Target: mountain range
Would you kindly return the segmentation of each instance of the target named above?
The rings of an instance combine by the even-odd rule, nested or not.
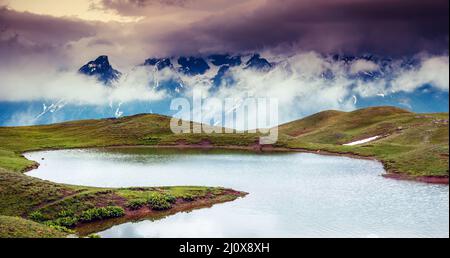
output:
[[[263,58],[258,54],[246,55],[247,56],[237,55],[233,56],[229,54],[214,54],[206,57],[196,56],[188,56],[156,58],[148,58],[140,65],[151,67],[157,71],[161,71],[165,69],[169,69],[175,72],[182,73],[183,75],[192,76],[204,75],[209,71],[217,68],[217,72],[212,79],[216,84],[220,83],[223,78],[230,67],[240,66],[244,69],[252,69],[260,71],[267,72],[272,68],[274,64]],[[79,69],[79,73],[89,76],[95,76],[97,79],[105,84],[110,84],[119,79],[122,75],[122,73],[112,67],[107,56],[103,55],[93,60],[88,62]]]
[[[165,69],[188,76],[198,76],[213,72],[209,77],[214,86],[218,86],[226,80],[227,73],[231,67],[238,67],[243,70],[250,69],[265,73],[269,72],[273,68],[280,65],[286,66],[285,60],[270,61],[257,53],[244,55],[218,54],[214,54],[203,56],[190,56],[168,57],[159,58],[153,57],[147,59],[140,65],[150,67],[157,71],[161,71]],[[379,79],[392,79],[398,68],[409,70],[416,68],[420,65],[420,60],[413,57],[405,58],[400,60],[368,54],[359,56],[334,54],[324,57],[333,62],[339,62],[343,64],[348,71],[346,77],[350,79],[357,79],[365,81],[373,81]],[[79,68],[79,72],[88,76],[95,76],[100,81],[106,84],[110,84],[120,78],[123,74],[112,67],[109,61],[108,56],[102,55]],[[352,64],[361,60],[376,64],[376,68],[367,69],[354,72],[351,69]],[[326,79],[331,80],[335,79],[337,75],[330,70],[326,70],[320,76]]]
[[[44,124],[70,120],[111,117],[117,117],[139,113],[157,113],[167,115],[173,115],[168,109],[172,97],[183,96],[190,85],[203,84],[209,86],[209,92],[213,95],[223,87],[235,87],[237,83],[233,73],[251,71],[262,76],[267,75],[277,69],[285,71],[287,75],[297,69],[287,58],[274,58],[264,56],[258,53],[243,54],[217,53],[206,55],[155,57],[143,58],[141,63],[136,64],[135,68],[145,68],[146,72],[150,74],[146,87],[158,91],[164,91],[167,95],[165,99],[152,103],[137,101],[130,103],[112,103],[108,106],[100,107],[72,105],[63,99],[43,103],[39,101],[25,102],[0,102],[0,125]],[[338,71],[328,68],[323,70],[318,76],[324,83],[330,83],[343,79],[349,82],[356,82],[350,88],[357,87],[357,82],[370,83],[382,82],[388,84],[398,75],[398,70],[413,71],[421,66],[421,59],[414,57],[408,57],[397,59],[369,54],[358,55],[329,54],[320,57],[331,64],[337,64],[342,68]],[[396,92],[388,94],[381,93],[368,97],[357,95],[350,96],[356,108],[383,105],[395,106],[408,109],[416,112],[442,112],[448,111],[448,91],[440,91],[428,84],[424,84],[419,88],[410,92]],[[106,87],[116,88],[122,79],[126,79],[130,72],[115,70],[114,65],[106,55],[102,55],[82,65],[77,72],[90,78],[94,77]],[[296,117],[308,115],[303,112]]]

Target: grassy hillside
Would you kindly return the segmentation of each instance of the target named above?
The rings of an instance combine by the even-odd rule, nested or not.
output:
[[[15,217],[3,216],[0,215],[0,238],[60,238],[66,236],[66,233],[61,232],[61,231],[44,225],[39,223],[24,219],[19,217]]]
[[[3,168],[14,171],[23,171],[28,166],[34,165],[19,155],[23,152],[33,150],[86,147],[98,147],[120,145],[165,145],[176,144],[180,142],[191,144],[200,143],[203,139],[208,139],[216,145],[242,145],[246,146],[257,141],[258,137],[254,135],[243,134],[235,135],[216,134],[218,135],[194,134],[174,135],[170,129],[170,118],[165,116],[145,114],[115,119],[87,120],[41,126],[19,127],[0,127],[0,168]]]
[[[375,157],[383,162],[390,173],[401,173],[412,177],[423,176],[441,176],[448,177],[449,131],[449,118],[448,113],[427,114],[418,114],[391,107],[376,107],[349,112],[325,111],[303,119],[280,126],[280,131],[283,136],[283,141],[289,148],[302,148],[314,150],[323,150],[341,153],[353,153],[358,155]],[[381,136],[382,138],[365,144],[354,146],[343,146],[343,144],[372,137]]]
[[[20,127],[0,127],[0,215],[4,215],[0,220],[0,229],[11,230],[16,223],[18,228],[28,224],[32,231],[42,232],[42,236],[60,236],[71,232],[65,229],[81,224],[86,213],[98,213],[97,207],[118,207],[124,210],[126,216],[134,211],[130,207],[130,203],[144,205],[152,215],[150,203],[161,202],[170,209],[171,205],[183,205],[186,201],[211,204],[235,199],[245,194],[226,189],[202,187],[119,189],[104,189],[57,184],[29,177],[21,173],[35,167],[35,163],[24,158],[21,153],[28,151],[48,149],[126,145],[176,145],[205,144],[218,147],[246,147],[260,149],[257,145],[259,137],[253,134],[195,134],[173,135],[169,128],[170,117],[143,114],[117,119],[86,120],[42,126]],[[432,114],[417,114],[391,107],[378,107],[359,110],[353,112],[325,111],[303,119],[279,126],[280,136],[276,147],[338,153],[348,153],[376,158],[383,162],[388,172],[398,174],[409,178],[430,177],[448,178],[449,141],[448,136],[448,113]],[[375,141],[355,146],[343,146],[343,144],[374,136],[383,136]],[[35,236],[36,232],[11,232],[11,236],[24,235]],[[41,222],[40,227],[25,218]],[[54,235],[56,229],[59,233]]]
[[[71,228],[77,228],[85,222],[84,213],[103,207],[120,207],[124,212],[121,217],[127,218],[137,211],[133,207],[137,206],[139,210],[143,210],[150,217],[160,217],[162,212],[181,211],[233,200],[245,195],[244,193],[222,188],[202,187],[135,188],[115,189],[98,188],[58,184],[26,176],[22,173],[36,167],[35,163],[26,159],[21,154],[26,151],[61,148],[94,147],[117,145],[136,145],[178,142],[178,138],[172,135],[169,129],[169,117],[155,115],[139,115],[118,119],[90,120],[64,123],[45,126],[17,127],[0,128],[0,215],[4,215],[0,221],[0,229],[10,231],[9,237],[59,237],[72,233]],[[15,228],[21,229],[21,225],[29,225],[30,232],[22,231],[11,231]],[[188,141],[194,143],[201,141],[202,137],[197,138],[193,137]],[[40,222],[39,227],[34,227],[35,223],[29,220]],[[2,231],[0,236],[5,237],[6,232]],[[93,220],[104,219],[104,218],[93,218]]]

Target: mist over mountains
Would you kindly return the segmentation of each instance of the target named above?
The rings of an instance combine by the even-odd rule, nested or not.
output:
[[[139,113],[154,113],[173,115],[175,111],[170,110],[170,103],[173,98],[180,97],[191,98],[194,89],[201,90],[204,97],[230,98],[241,99],[248,97],[269,97],[278,98],[280,105],[280,122],[285,122],[327,109],[351,110],[362,107],[381,105],[391,105],[418,112],[433,112],[448,111],[448,56],[437,56],[422,54],[400,58],[392,58],[370,54],[356,55],[333,54],[325,55],[314,52],[303,52],[295,55],[285,56],[254,53],[243,54],[219,53],[205,55],[148,57],[127,71],[120,71],[114,67],[114,61],[104,54],[80,64],[79,70],[61,72],[44,79],[33,86],[25,79],[22,86],[30,92],[15,96],[2,95],[0,106],[3,111],[0,115],[2,125],[44,124],[69,120],[109,117],[117,117]],[[34,86],[39,92],[39,96],[32,94]],[[21,82],[15,79],[15,87],[21,87]],[[212,108],[208,112],[212,117],[216,111]]]

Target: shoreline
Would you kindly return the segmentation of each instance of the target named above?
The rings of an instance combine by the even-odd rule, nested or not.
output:
[[[204,140],[199,143],[193,144],[189,144],[183,141],[179,142],[176,144],[154,145],[126,145],[94,146],[67,148],[48,148],[35,150],[23,151],[22,156],[27,153],[33,152],[46,151],[68,150],[99,149],[111,149],[115,148],[119,149],[134,148],[175,149],[181,150],[186,149],[220,150],[250,151],[256,153],[277,153],[275,152],[284,153],[308,153],[327,156],[337,156],[376,161],[381,163],[386,173],[380,175],[387,179],[411,181],[423,183],[434,184],[449,185],[449,176],[413,176],[395,171],[390,171],[386,167],[385,162],[374,157],[370,156],[365,156],[349,152],[333,152],[321,150],[314,150],[299,148],[277,147],[270,145],[264,145],[256,144],[244,146],[236,145],[226,145],[228,146],[213,145],[209,140]],[[40,164],[36,161],[33,160],[34,164],[24,169],[21,173],[26,173],[38,168]]]
[[[382,175],[384,178],[396,180],[410,181],[426,183],[430,184],[443,185],[449,185],[449,177],[441,176],[443,177],[437,176],[420,176],[414,177],[397,173],[388,173]]]
[[[146,206],[136,210],[132,210],[128,208],[124,208],[126,214],[122,217],[83,223],[81,223],[74,228],[75,232],[81,237],[88,236],[89,234],[102,232],[115,226],[130,222],[136,222],[148,219],[152,220],[160,220],[175,214],[184,212],[188,213],[195,210],[206,208],[210,208],[214,206],[246,197],[249,193],[226,188],[225,190],[227,195],[233,196],[232,200],[224,198],[223,196],[217,196],[213,198],[207,197],[200,198],[192,201],[177,200],[173,207],[167,210],[153,210]]]

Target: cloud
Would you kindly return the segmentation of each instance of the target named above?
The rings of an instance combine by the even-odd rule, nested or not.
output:
[[[417,69],[410,70],[404,71],[392,82],[392,92],[400,91],[411,92],[420,87],[424,85],[429,84],[438,89],[444,91],[449,92],[449,56],[432,56],[430,57],[422,57],[421,64]]]
[[[202,89],[205,96],[223,99],[235,99],[239,103],[243,101],[248,97],[259,98],[276,98],[279,102],[280,122],[286,122],[324,110],[332,109],[343,110],[355,110],[360,98],[369,98],[390,95],[397,92],[411,92],[427,84],[436,90],[448,92],[448,56],[438,56],[421,54],[417,57],[419,64],[417,68],[412,69],[406,66],[402,66],[402,60],[393,60],[391,67],[391,75],[381,78],[369,80],[353,76],[354,72],[381,69],[374,63],[361,58],[351,62],[337,61],[332,58],[320,54],[316,52],[303,52],[293,56],[278,57],[281,61],[268,73],[245,69],[238,67],[231,68],[227,76],[234,82],[232,86],[222,85],[217,91],[207,92],[212,87],[212,83],[201,76],[193,77],[181,76],[188,89]],[[217,117],[221,111],[220,106],[215,109],[211,102],[208,109],[209,118]],[[334,79],[329,79],[322,75],[330,71],[334,75]],[[399,104],[409,107],[406,101],[402,100]]]
[[[356,74],[362,72],[368,72],[375,71],[379,69],[379,66],[375,63],[374,62],[362,59],[355,61],[351,66],[350,70],[351,74]]]
[[[158,88],[158,83],[169,80],[175,80],[183,83],[186,97],[191,98],[195,89],[203,91],[205,97],[213,97],[221,100],[234,99],[237,106],[248,97],[259,98],[273,98],[279,102],[279,124],[325,110],[331,109],[348,111],[356,109],[361,99],[382,96],[388,96],[397,92],[411,92],[427,84],[436,90],[449,92],[449,55],[440,56],[421,54],[416,57],[418,64],[415,68],[401,65],[403,60],[393,60],[390,66],[392,75],[368,81],[353,75],[355,71],[374,69],[373,63],[361,58],[350,62],[336,60],[331,56],[313,52],[301,52],[293,56],[289,56],[267,53],[271,60],[278,60],[274,68],[267,73],[233,66],[225,76],[235,83],[222,85],[218,89],[212,90],[213,85],[210,79],[217,74],[217,68],[211,69],[204,75],[188,76],[169,69],[157,71],[147,66],[137,66],[123,74],[120,80],[110,87],[101,84],[94,78],[79,74],[74,71],[55,69],[51,63],[42,62],[38,70],[35,63],[19,63],[20,73],[13,67],[0,69],[1,86],[0,91],[0,101],[41,101],[45,103],[57,103],[58,105],[77,106],[83,105],[103,107],[111,106],[111,114],[122,115],[121,103],[145,102],[152,103],[169,98],[164,89]],[[22,112],[11,119],[11,124],[35,123],[38,113],[34,112]],[[218,117],[223,111],[214,104],[214,100],[206,99],[208,118]],[[401,100],[401,105],[411,107],[412,103]],[[259,116],[258,112],[253,110],[250,115]],[[333,79],[328,78],[325,74],[332,74]]]
[[[239,0],[216,0],[212,1],[198,0],[102,0],[93,6],[96,8],[108,10],[113,10],[123,15],[143,16],[147,18],[154,16],[179,14],[178,15],[195,12],[198,16],[207,12],[216,12],[228,9],[232,9],[236,6],[241,6],[251,4],[258,2],[263,2],[259,0],[250,0],[245,1]]]
[[[278,47],[284,51],[291,49],[312,50],[320,52],[348,52],[352,53],[367,52],[396,55],[416,53],[423,50],[430,52],[448,50],[448,1],[443,0],[421,1],[392,0],[372,1],[367,0],[305,1],[284,0],[286,1],[272,1],[256,2],[252,9],[235,10],[234,14],[228,12],[211,15],[199,21],[193,22],[186,29],[167,35],[165,44],[172,44],[175,49],[176,42],[183,42],[183,46],[191,46],[190,50],[215,51],[222,49],[230,51],[247,51],[251,50]]]
[[[223,52],[258,52],[269,51],[281,54],[294,54],[307,51],[314,51],[320,53],[346,53],[357,54],[371,52],[382,55],[409,55],[423,51],[435,54],[448,53],[448,1],[444,0],[421,1],[417,0],[338,0],[334,1],[318,0],[314,1],[304,0],[300,1],[288,0],[279,1],[269,0],[219,0],[215,1],[203,0],[168,1],[160,0],[100,0],[91,2],[91,8],[106,12],[113,12],[126,17],[131,16],[142,17],[131,22],[120,22],[107,20],[103,22],[63,16],[58,17],[28,12],[19,12],[9,6],[0,8],[0,53],[3,60],[14,60],[21,57],[46,56],[59,66],[75,69],[87,61],[101,54],[109,55],[119,69],[126,70],[150,56],[192,55],[200,53]]]
[[[71,62],[67,60],[68,43],[73,42],[88,37],[92,37],[96,34],[99,24],[92,24],[79,20],[67,18],[67,19],[16,11],[11,10],[5,7],[0,7],[0,53],[2,60],[0,67],[8,65],[14,66],[24,60],[28,60],[28,62],[33,62],[40,61],[40,59],[51,60],[55,66],[64,66]]]
[[[306,1],[267,1],[253,0],[249,1],[229,0],[208,1],[203,0],[170,1],[156,0],[105,0],[93,2],[95,8],[111,10],[123,15],[143,16],[138,22],[120,24],[112,22],[107,24],[70,21],[66,18],[44,18],[51,20],[50,30],[33,30],[39,33],[46,33],[53,37],[59,37],[61,41],[75,41],[63,35],[79,36],[87,32],[93,37],[116,43],[116,49],[133,47],[154,54],[170,54],[211,52],[215,51],[224,52],[259,51],[263,49],[277,48],[281,51],[313,50],[319,52],[374,52],[384,54],[409,54],[421,51],[436,52],[448,50],[448,1],[444,0],[421,1],[417,0],[390,0],[372,1],[368,0]],[[14,17],[15,27],[24,27],[20,24],[34,24],[44,27],[32,21],[42,20],[44,16],[30,20],[30,13],[23,19],[18,12],[7,16]],[[68,28],[66,32],[51,27]],[[98,45],[97,51],[103,47]]]
[[[81,21],[76,19],[68,18],[59,18],[43,15],[38,15],[26,12],[20,12],[14,11],[5,7],[0,7],[0,20],[2,37],[8,34],[16,34],[21,35],[24,39],[33,43],[37,41],[42,44],[54,45],[63,44],[69,41],[76,40],[85,37],[94,35],[96,24]]]
[[[37,67],[41,66],[42,62],[51,63],[54,68],[75,70],[88,61],[93,59],[102,54],[109,55],[111,59],[115,60],[115,66],[125,70],[146,59],[146,53],[151,52],[156,53],[158,48],[150,43],[145,43],[146,38],[140,36],[144,30],[143,26],[138,29],[127,23],[107,22],[109,23],[88,21],[70,17],[58,17],[15,11],[6,7],[0,7],[0,55],[2,59],[0,68],[9,66],[20,71],[20,64],[25,62],[34,63]],[[157,25],[146,27],[156,32]]]
[[[111,87],[106,86],[99,82],[93,77],[88,77],[73,71],[59,71],[50,66],[43,65],[39,71],[34,65],[22,64],[20,73],[4,69],[0,70],[0,75],[2,82],[0,89],[0,101],[59,101],[63,100],[65,103],[77,105],[107,105],[112,102],[121,103],[136,101],[154,101],[162,98],[163,94],[156,91],[148,85],[151,78],[151,73],[143,67],[137,67],[123,77]]]
[[[50,16],[65,19],[71,18],[74,19],[80,19],[85,21],[122,22],[134,22],[142,19],[139,17],[121,15],[116,11],[112,9],[107,9],[97,8],[98,4],[101,0],[79,0],[73,1],[45,0],[34,1],[26,0],[0,0],[0,6],[6,5],[10,9],[18,11]]]
[[[217,73],[217,69],[211,69],[206,74],[193,77],[177,73],[168,69],[157,72],[147,66],[137,66],[130,70],[124,71],[124,76],[112,87],[106,87],[91,77],[87,77],[70,70],[61,70],[54,68],[51,62],[43,62],[37,69],[35,63],[24,61],[18,65],[20,74],[15,67],[3,67],[0,71],[2,82],[0,89],[0,101],[53,101],[64,100],[65,103],[79,105],[107,105],[111,102],[122,103],[137,101],[157,101],[168,97],[157,84],[169,80],[178,80],[184,84],[187,96],[192,96],[192,89],[201,89],[210,97],[242,99],[248,96],[255,97],[268,97],[278,99],[282,113],[281,120],[286,121],[327,109],[351,110],[356,108],[353,96],[359,96],[365,98],[391,94],[399,91],[410,92],[428,83],[437,90],[449,92],[449,55],[440,56],[421,54],[416,58],[420,63],[416,68],[402,67],[400,60],[394,60],[391,65],[392,75],[368,81],[352,75],[357,72],[379,69],[378,65],[364,59],[358,59],[351,62],[337,61],[329,56],[309,51],[290,56],[272,54],[269,59],[280,60],[270,72],[266,73],[240,67],[231,68],[226,76],[235,82],[231,86],[223,85],[216,91],[209,91],[213,86],[211,80]],[[333,74],[333,80],[323,75],[328,73]]]

